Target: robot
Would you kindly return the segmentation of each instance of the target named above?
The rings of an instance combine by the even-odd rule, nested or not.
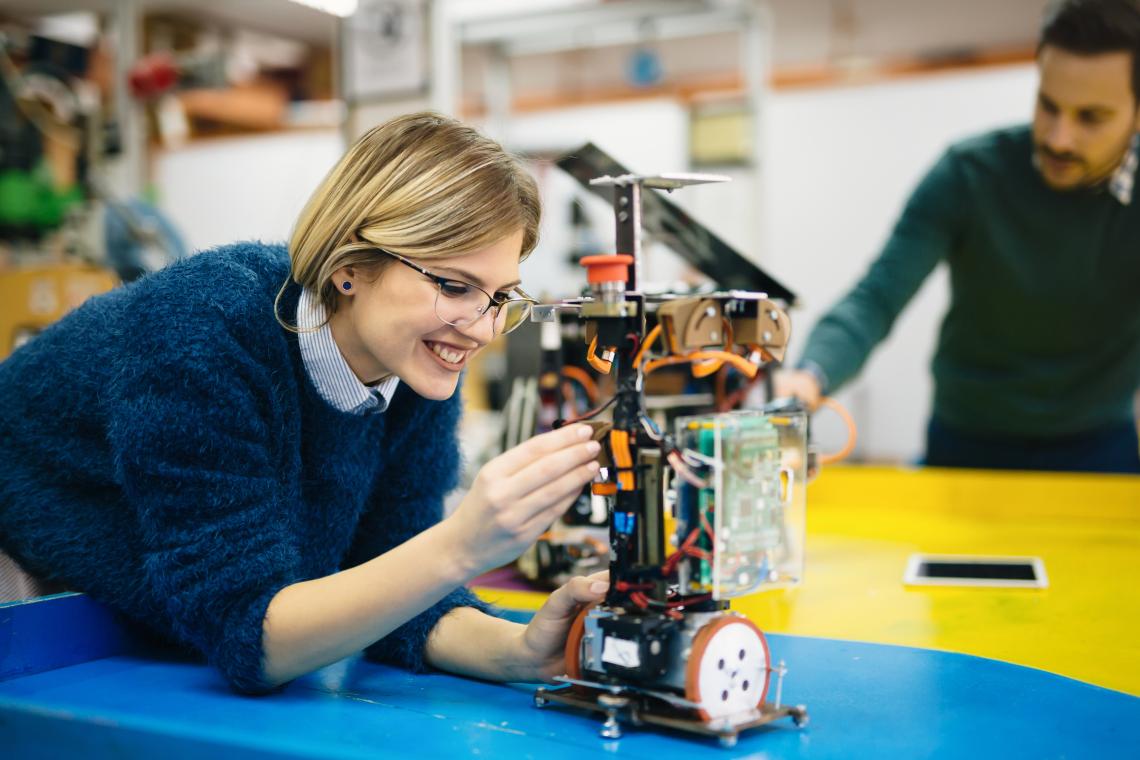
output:
[[[537,689],[534,703],[591,710],[604,715],[603,738],[620,739],[623,724],[653,725],[715,737],[725,746],[734,746],[740,732],[786,717],[801,726],[809,720],[806,706],[780,705],[784,663],[774,663],[764,634],[749,619],[730,610],[729,599],[798,582],[803,569],[807,415],[795,408],[686,416],[674,420],[673,430],[662,430],[645,410],[644,377],[662,366],[688,365],[695,376],[708,376],[728,363],[750,378],[767,362],[782,359],[791,330],[787,314],[764,293],[732,290],[696,295],[648,294],[639,290],[642,189],[674,190],[685,186],[726,180],[712,175],[682,174],[644,175],[622,174],[591,179],[590,185],[612,188],[619,254],[585,257],[589,295],[536,309],[535,320],[550,321],[569,311],[585,324],[586,359],[596,371],[613,376],[616,390],[608,401],[565,423],[587,421],[603,445],[591,496],[605,500],[609,529],[610,590],[602,603],[583,610],[571,627],[566,646],[565,686]],[[608,410],[612,420],[598,419]]]

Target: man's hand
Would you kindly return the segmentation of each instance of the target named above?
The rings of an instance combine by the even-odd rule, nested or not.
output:
[[[820,384],[813,374],[804,370],[782,370],[775,373],[773,377],[773,398],[794,397],[803,402],[810,412],[815,412],[820,405],[822,394]]]
[[[518,668],[534,674],[526,680],[547,680],[566,673],[564,651],[570,626],[584,606],[601,601],[609,587],[607,569],[588,576],[574,578],[552,593],[521,634]]]

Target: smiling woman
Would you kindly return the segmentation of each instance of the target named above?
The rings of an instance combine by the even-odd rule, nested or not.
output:
[[[396,375],[424,397],[441,400],[453,394],[467,357],[494,337],[493,320],[440,320],[438,305],[443,289],[436,281],[436,293],[424,279],[426,263],[436,263],[477,285],[484,284],[501,292],[518,286],[518,263],[530,253],[537,241],[540,206],[534,181],[518,161],[469,126],[431,114],[413,114],[377,127],[360,139],[321,184],[300,217],[290,245],[293,281],[318,296],[339,348],[356,375],[369,384]],[[417,268],[421,274],[390,268],[395,259]]]
[[[244,243],[203,252],[125,288],[90,301],[0,364],[0,547],[35,576],[92,594],[137,622],[204,654],[237,690],[260,692],[358,651],[417,670],[429,665],[483,678],[525,680],[561,673],[565,635],[580,606],[598,600],[608,585],[600,578],[571,580],[526,627],[495,618],[462,586],[475,576],[513,559],[570,505],[597,470],[589,428],[578,424],[536,438],[485,464],[454,513],[441,522],[443,497],[458,481],[459,375],[470,356],[516,323],[530,303],[519,287],[518,265],[536,243],[540,209],[536,186],[518,160],[465,124],[433,114],[414,114],[377,126],[353,146],[319,187],[299,219],[289,246]],[[69,377],[66,395],[50,378]]]
[[[396,259],[408,266],[388,270],[377,279],[357,278],[360,267],[346,267],[333,274],[342,285],[337,297],[344,300],[329,322],[346,360],[358,376],[382,379],[395,374],[426,398],[445,399],[453,393],[468,356],[481,349],[506,327],[511,305],[528,307],[532,301],[524,294],[496,299],[474,284],[442,277],[405,258]],[[517,280],[522,231],[517,231],[487,247],[444,260],[448,266],[479,282],[510,282],[495,289],[500,292],[512,290]],[[519,325],[517,313],[510,327]],[[421,351],[421,345],[430,350],[430,356]]]

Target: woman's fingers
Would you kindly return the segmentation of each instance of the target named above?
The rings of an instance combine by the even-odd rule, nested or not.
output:
[[[574,424],[533,437],[493,459],[499,477],[509,476],[548,455],[590,440],[592,436],[592,428],[584,424]]]
[[[600,445],[592,440],[550,453],[534,461],[511,476],[509,488],[516,499],[523,499],[560,479],[580,466],[595,461]]]
[[[562,500],[538,514],[522,527],[527,536],[533,535],[535,539],[545,531],[560,517],[569,509],[576,499],[577,495],[573,494]]]
[[[574,616],[582,605],[592,603],[600,600],[608,588],[609,582],[591,576],[573,578],[551,594],[544,606],[547,613],[553,618],[562,618]]]
[[[512,510],[518,516],[525,532],[537,531],[536,536],[544,530],[573,504],[585,485],[591,481],[597,473],[598,467],[595,462],[588,462],[565,474],[556,480],[532,492],[514,504]]]

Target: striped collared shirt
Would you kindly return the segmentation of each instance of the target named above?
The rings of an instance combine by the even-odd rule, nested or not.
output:
[[[312,330],[326,321],[326,309],[309,289],[303,289],[298,303],[297,318],[299,345],[306,372],[322,397],[335,408],[343,412],[356,414],[379,413],[386,411],[400,379],[393,375],[375,386],[364,385],[354,374],[335,343],[330,326],[326,323],[318,329]]]

